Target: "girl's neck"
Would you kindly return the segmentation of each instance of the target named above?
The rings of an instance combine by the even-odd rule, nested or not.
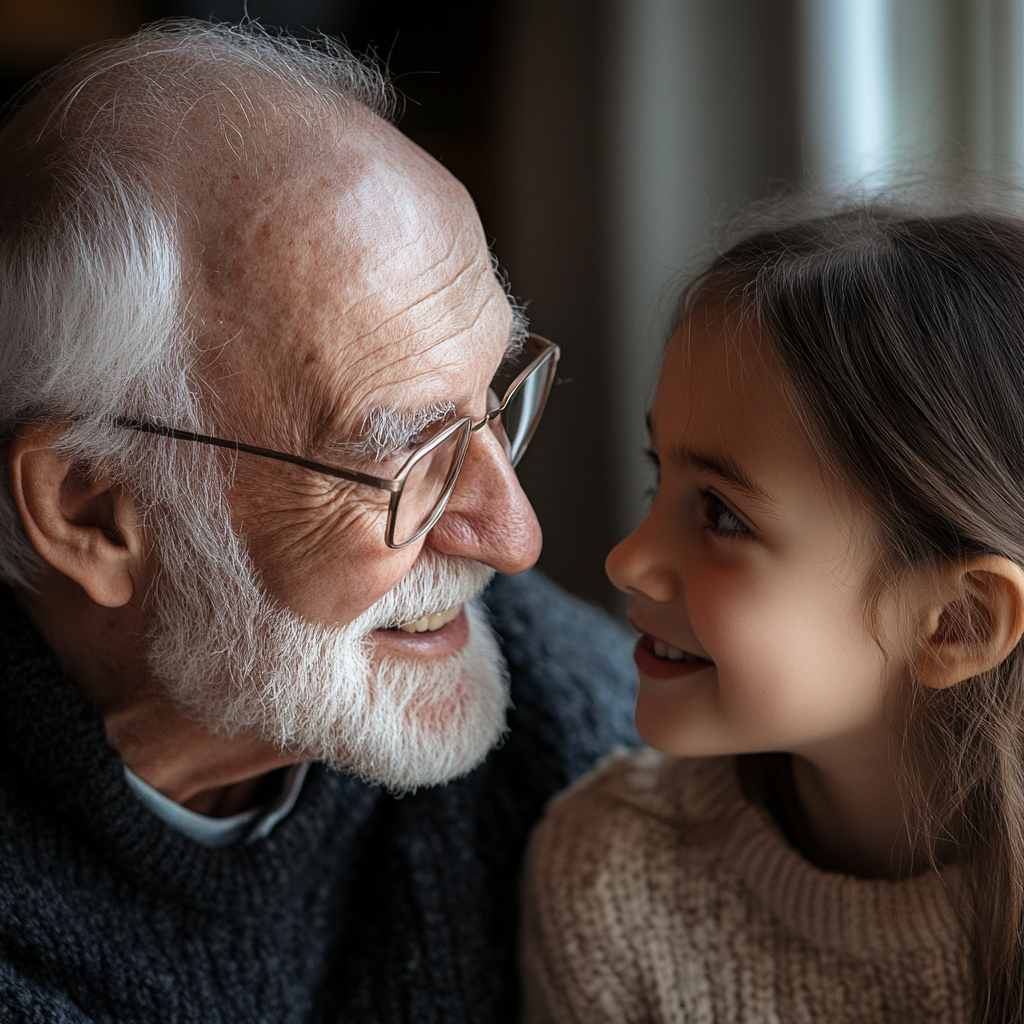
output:
[[[827,750],[812,749],[793,756],[792,769],[795,820],[784,823],[793,842],[810,861],[823,869],[868,878],[906,878],[928,867],[928,852],[915,842],[905,823],[905,810],[899,790],[892,752],[893,734],[887,726],[839,745],[830,742]]]
[[[793,782],[801,821],[793,828],[794,838],[804,855],[819,867],[866,878],[905,878],[924,867],[913,850],[894,776],[891,771],[865,765],[855,771],[841,772],[827,770],[803,757],[795,756],[793,760]]]

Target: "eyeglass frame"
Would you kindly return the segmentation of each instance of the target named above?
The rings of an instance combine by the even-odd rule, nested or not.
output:
[[[341,479],[389,492],[388,520],[385,529],[385,543],[391,549],[401,549],[421,538],[434,527],[443,514],[461,471],[473,434],[501,416],[509,402],[527,379],[540,370],[546,362],[551,362],[541,399],[527,434],[514,458],[507,452],[511,466],[515,469],[532,440],[545,408],[555,376],[555,371],[560,355],[560,346],[532,332],[527,338],[524,346],[543,346],[537,355],[512,381],[499,404],[476,422],[469,416],[460,416],[411,454],[394,478],[384,478],[361,472],[320,463],[298,456],[237,441],[128,418],[118,418],[113,421],[116,426],[157,436],[205,444],[285,462]],[[465,431],[465,438],[449,472],[449,476],[442,493],[426,522],[411,538],[398,544],[394,543],[396,511],[408,477],[417,463],[460,429]]]

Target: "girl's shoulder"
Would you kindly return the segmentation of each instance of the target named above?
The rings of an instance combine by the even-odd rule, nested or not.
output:
[[[614,891],[617,918],[627,904],[640,908],[636,922],[658,916],[645,895],[656,890],[672,894],[665,902],[677,915],[710,904],[734,903],[737,919],[761,918],[812,948],[836,948],[851,953],[877,952],[880,934],[887,954],[958,947],[961,928],[949,893],[960,883],[956,865],[897,882],[859,878],[818,868],[791,845],[767,811],[742,795],[734,757],[676,758],[648,750],[613,755],[553,802],[532,840],[528,872],[552,896],[557,890],[580,907],[606,902]]]
[[[557,875],[562,868],[574,875],[574,884],[594,881],[597,876],[624,870],[633,876],[641,862],[645,873],[673,861],[678,867],[680,858],[698,863],[719,856],[738,819],[751,808],[740,792],[732,757],[674,758],[649,749],[616,752],[553,801],[531,843],[531,860],[542,872]],[[587,864],[591,871],[580,871]]]
[[[692,921],[699,931],[722,918],[722,852],[744,803],[738,789],[732,758],[676,759],[646,749],[613,755],[554,801],[531,841],[525,873],[522,961],[527,1021],[585,1020],[599,1022],[635,1020],[691,1019],[689,1011],[665,1016],[647,1004],[659,1002],[661,989],[650,981],[651,970],[659,977],[673,977],[675,951],[693,946]],[[671,1002],[698,1003],[707,995],[698,979],[680,988],[673,983],[662,994]],[[696,953],[686,963],[701,964]],[[679,922],[688,936],[680,939]]]
[[[637,828],[658,831],[701,826],[704,831],[716,832],[715,825],[725,828],[748,805],[739,788],[733,757],[681,758],[669,756],[647,748],[615,752],[553,801],[548,810],[547,819],[569,825],[586,824],[589,833],[602,821],[618,825],[631,820]]]
[[[644,750],[613,756],[551,804],[531,843],[524,878],[523,963],[528,1021],[706,1020],[713,1005],[715,1019],[735,1019],[735,1000],[719,982],[726,977],[747,976],[758,999],[746,1020],[804,1019],[767,978],[781,977],[783,993],[813,992],[827,1002],[835,992],[859,993],[853,1007],[817,1015],[823,1020],[883,1019],[863,1009],[892,997],[916,1006],[928,991],[928,1011],[908,1014],[906,1020],[966,1019],[962,1009],[967,973],[960,923],[947,890],[956,875],[952,868],[899,881],[857,878],[816,868],[791,846],[768,812],[743,796],[732,757],[680,759]]]

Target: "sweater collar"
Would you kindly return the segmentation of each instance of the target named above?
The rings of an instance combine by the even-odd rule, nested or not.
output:
[[[942,951],[965,940],[951,895],[961,876],[954,864],[939,872],[927,871],[905,880],[865,879],[817,868],[790,844],[766,810],[747,801],[740,791],[733,757],[666,760],[667,791],[676,793],[677,812],[708,823],[719,833],[721,857],[761,905],[792,935],[801,937],[811,948],[837,950],[853,956]]]

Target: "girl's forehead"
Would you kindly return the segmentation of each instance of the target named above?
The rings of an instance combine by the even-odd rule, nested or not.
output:
[[[685,320],[676,331],[666,352],[655,405],[654,419],[670,421],[673,430],[697,431],[718,429],[726,434],[734,433],[728,427],[757,423],[772,435],[782,432],[788,440],[804,436],[788,398],[783,369],[763,332],[756,324],[735,315],[713,319],[702,313]]]
[[[724,484],[727,496],[745,503],[753,496],[749,510],[759,509],[763,522],[775,522],[777,536],[802,545],[805,555],[827,562],[855,550],[873,552],[878,544],[874,518],[865,502],[826,470],[793,407],[783,370],[771,344],[756,324],[707,320],[680,326],[667,350],[651,419],[652,439],[663,468],[671,466],[695,486]]]
[[[759,480],[765,492],[807,492],[811,489],[834,490],[837,484],[831,481],[796,412],[782,365],[762,329],[755,323],[735,317],[714,318],[703,316],[683,323],[673,337],[666,352],[651,421],[655,441],[664,457],[678,454],[683,462],[692,454],[722,457],[743,467],[749,477]]]

